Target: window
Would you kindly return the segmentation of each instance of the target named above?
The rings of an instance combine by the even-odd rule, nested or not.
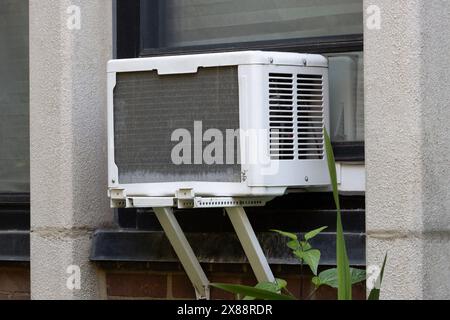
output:
[[[364,160],[363,54],[363,0],[193,0],[187,1],[163,0],[139,0],[129,1],[117,0],[117,58],[174,54],[197,53],[237,50],[269,50],[324,54],[329,57],[330,66],[331,124],[330,132],[337,160],[344,161],[359,161]]]
[[[29,105],[28,26],[28,0],[3,0],[0,5],[0,62],[0,106],[0,194],[22,193],[29,193]]]
[[[145,26],[143,44],[145,48],[184,47],[204,45],[239,43],[245,42],[283,40],[335,35],[356,34],[362,34],[362,1],[358,0],[247,0],[194,0],[188,1],[167,0],[163,1],[143,1],[143,13],[157,11],[159,24],[156,32],[147,33],[148,30]]]
[[[330,92],[333,96],[330,133],[337,161],[364,161],[363,48],[363,0],[164,0],[116,0],[116,58],[130,58],[150,56],[215,52],[242,50],[266,50],[324,54],[330,59],[329,73],[333,83]],[[264,207],[260,207],[251,214],[252,208],[246,208],[250,213],[249,218],[256,231],[266,231],[271,228],[286,229],[297,232],[312,229],[322,225],[331,225],[322,218],[330,214],[335,218],[332,196],[328,193],[292,193],[274,200]],[[193,209],[189,219],[184,220],[185,213],[178,215],[184,231],[189,232],[224,232],[227,227],[227,221],[221,222],[222,210]],[[365,248],[364,241],[364,196],[350,195],[342,202],[345,207],[347,232],[355,232],[362,238],[361,242],[350,242],[351,251],[364,253]],[[156,218],[146,210],[118,209],[116,219],[121,228],[149,230],[161,230]]]
[[[363,56],[362,52],[351,52],[340,54],[328,54],[329,62],[330,104],[330,136],[332,140],[336,142],[353,141],[364,141],[364,83]]]

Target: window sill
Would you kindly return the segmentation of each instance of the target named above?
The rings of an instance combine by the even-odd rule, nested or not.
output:
[[[30,262],[30,235],[29,231],[0,231],[0,262]]]
[[[97,230],[94,234],[90,260],[96,262],[179,262],[166,237],[162,231],[114,230]],[[230,232],[221,233],[186,233],[188,240],[201,263],[213,263],[239,264],[248,262],[236,235]],[[292,255],[290,251],[285,245],[286,241],[274,233],[263,232],[257,234],[263,250],[266,254],[270,264],[283,265],[298,265],[299,263]],[[361,233],[346,233],[346,240],[349,251],[349,259],[352,266],[365,266],[365,235]],[[319,235],[312,241],[312,245],[322,251],[321,266],[335,266],[335,233],[330,232]]]

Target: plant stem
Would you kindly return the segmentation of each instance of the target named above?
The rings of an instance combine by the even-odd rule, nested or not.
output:
[[[293,297],[295,297],[287,288],[283,288],[282,291],[284,291],[289,295]]]
[[[301,261],[300,270],[300,299],[303,299],[303,260]]]
[[[315,288],[309,295],[306,299],[306,300],[310,300],[313,295],[317,292],[318,288]]]

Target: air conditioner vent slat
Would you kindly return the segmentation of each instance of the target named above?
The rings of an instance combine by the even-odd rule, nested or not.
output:
[[[275,141],[271,140],[271,142],[272,142],[274,146],[280,146],[289,145],[289,142],[279,142],[284,140],[279,140]]]
[[[270,137],[270,151],[271,159],[284,160],[306,160],[323,159],[324,155],[324,140],[323,136],[324,120],[324,89],[323,76],[320,74],[301,74],[279,73],[270,73],[268,82],[269,90],[269,115]],[[293,130],[297,131],[293,136]]]
[[[297,94],[294,90],[294,75],[287,73],[270,73],[268,81],[269,83],[269,121],[270,139],[269,146],[271,159],[284,160],[294,160],[295,158],[294,114],[294,94]]]
[[[298,104],[297,107],[301,107],[302,108],[298,108],[298,112],[306,112],[310,111],[323,113],[323,103],[311,103],[308,105]]]
[[[271,106],[278,107],[283,107],[287,105],[292,106],[292,102],[291,100],[287,101],[283,100],[271,100],[270,103]]]
[[[292,93],[270,93],[273,94],[269,97],[272,99],[281,98],[287,97],[285,98],[292,98]]]
[[[299,115],[299,119],[308,119],[312,121],[322,122],[323,120],[320,116],[316,116],[309,114],[307,115]]]
[[[316,101],[318,102],[312,101],[302,101],[300,105],[298,105],[304,108],[318,108],[319,110],[323,110],[323,101]],[[306,104],[307,103],[309,104]]]
[[[308,110],[303,110],[302,112],[298,112],[298,116],[310,116],[317,115],[314,117],[321,117],[321,113],[320,111]]]
[[[291,90],[278,89],[276,90],[269,90],[269,93],[272,94],[285,94],[292,95],[293,91]]]
[[[297,86],[297,90],[298,89],[301,91],[309,91],[318,92],[322,92],[323,90],[322,86],[312,85],[306,85],[304,86]]]
[[[323,135],[324,121],[323,79],[322,74],[297,74],[297,151],[299,160],[312,160],[323,159],[324,155],[324,139]]]
[[[288,110],[279,110],[275,111],[269,112],[269,115],[293,115],[293,112]]]

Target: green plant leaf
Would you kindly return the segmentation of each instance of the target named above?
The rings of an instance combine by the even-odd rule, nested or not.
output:
[[[339,287],[338,286],[337,274],[337,270],[336,268],[332,268],[321,272],[318,276],[312,279],[313,283],[316,287],[317,288],[323,285],[326,285],[335,288]]]
[[[264,290],[276,293],[280,292],[281,290],[287,286],[287,282],[285,280],[281,279],[276,279],[276,281],[274,282],[264,282],[258,283],[255,287],[255,288]],[[255,297],[247,296],[242,299],[244,300],[255,300]]]
[[[339,212],[340,210],[340,206],[338,190],[337,181],[336,167],[334,155],[333,150],[329,136],[326,129],[324,129],[325,147],[326,152],[327,156],[327,161],[330,178],[331,183],[333,192],[333,195],[336,207]]]
[[[361,282],[366,280],[366,271],[362,269],[354,268],[350,268],[351,284],[353,285]]]
[[[314,275],[317,275],[317,270],[319,263],[321,254],[319,250],[315,249],[310,249],[312,250],[304,251],[303,254],[303,259],[307,265],[309,265],[310,268]]]
[[[259,283],[254,287],[257,288],[267,290],[273,292],[278,292],[283,289],[287,286],[287,282],[285,280],[281,279],[276,279],[275,282],[263,282]]]
[[[347,252],[345,242],[341,217],[339,197],[337,183],[337,178],[335,160],[329,136],[325,128],[324,130],[325,146],[327,156],[327,160],[330,178],[333,192],[333,196],[335,201],[337,212],[336,237],[336,254],[338,277],[338,300],[352,300],[351,279],[350,270]]]
[[[292,233],[282,231],[278,230],[270,230],[277,233],[283,236],[290,238],[292,240],[298,240],[297,235],[296,235]]]
[[[338,273],[337,268],[333,268],[321,272],[318,276],[312,279],[313,284],[318,288],[323,285],[326,285],[334,288],[338,288],[339,284],[338,283]],[[350,268],[351,282],[352,285],[363,281],[366,279],[366,274],[364,270],[354,268]]]
[[[326,226],[319,228],[311,231],[307,233],[306,233],[304,237],[306,241],[308,241],[316,236],[321,232],[327,228],[327,226]]]
[[[278,279],[277,277],[276,282],[278,286],[278,291],[283,289],[287,287],[287,281],[282,279]]]
[[[311,245],[307,242],[305,241],[301,241],[300,244],[302,250],[305,251],[312,249]]]
[[[370,292],[368,299],[369,300],[379,300],[380,294],[380,288],[376,288],[374,287]],[[378,285],[381,287],[382,282],[384,273],[384,271],[387,259],[387,253],[384,258],[384,259],[381,271],[380,272],[379,279],[377,279]]]
[[[337,215],[336,245],[337,268],[338,272],[338,300],[352,300],[351,276],[350,273],[349,261],[348,259],[343,231],[340,210],[338,210]]]
[[[288,242],[287,245],[289,248],[295,251],[295,250],[299,250],[301,246],[300,245],[299,241],[297,240],[292,240]]]
[[[316,288],[316,289],[320,287],[322,285],[320,277],[320,273],[319,276],[316,276],[311,279],[312,282]]]
[[[297,258],[300,262],[301,264],[303,261],[303,259],[304,251],[300,250],[297,250],[293,252],[294,256],[297,257]]]
[[[295,300],[295,298],[291,296],[281,294],[269,291],[270,290],[261,289],[253,287],[241,285],[228,284],[218,283],[211,283],[210,286],[229,292],[243,296],[247,296],[262,300]]]

